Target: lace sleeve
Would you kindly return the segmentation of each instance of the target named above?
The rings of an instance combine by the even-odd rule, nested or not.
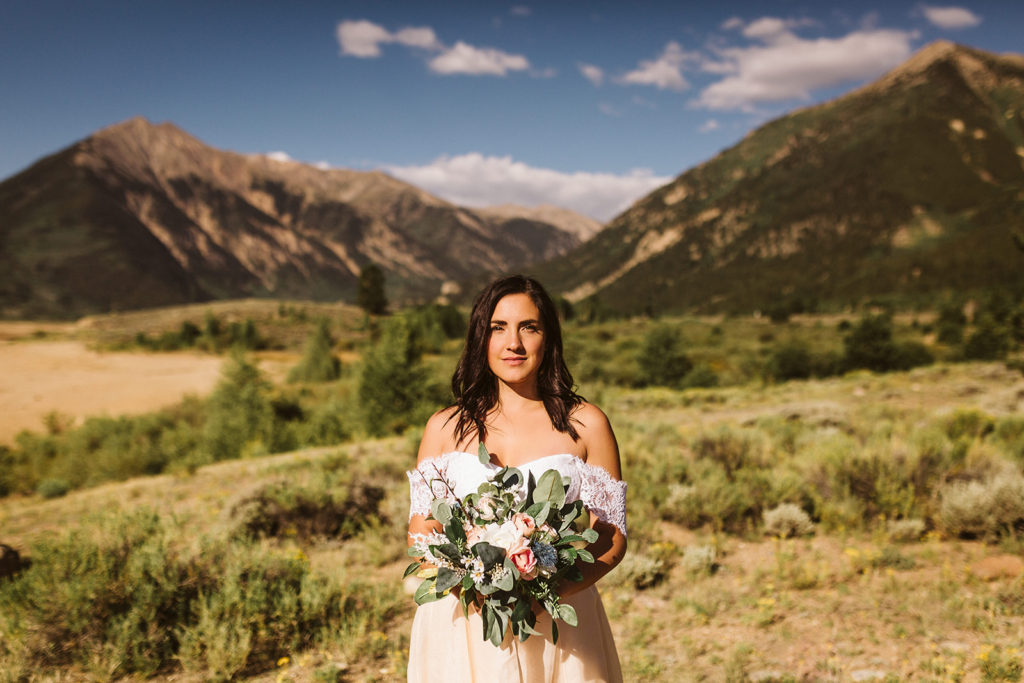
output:
[[[580,475],[580,497],[587,509],[603,521],[615,526],[625,537],[627,533],[626,514],[626,482],[615,479],[603,468],[583,463],[579,466]]]
[[[416,515],[428,516],[431,512],[430,505],[435,498],[451,497],[447,489],[441,481],[447,474],[448,458],[441,457],[425,461],[415,469],[406,472],[410,487],[410,506],[409,519]]]

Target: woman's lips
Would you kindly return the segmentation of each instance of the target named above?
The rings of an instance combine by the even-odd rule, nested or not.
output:
[[[526,361],[526,357],[512,357],[508,358],[503,358],[502,361],[508,364],[513,365],[519,365]]]

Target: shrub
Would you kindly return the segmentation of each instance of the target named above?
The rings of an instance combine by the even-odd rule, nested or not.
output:
[[[656,586],[666,578],[668,569],[667,561],[662,557],[650,555],[640,551],[630,551],[610,574],[611,582],[624,583],[638,590],[642,590]]]
[[[340,374],[341,364],[332,351],[332,342],[327,319],[321,317],[306,342],[304,352],[300,361],[289,373],[288,378],[290,382],[326,382],[338,380]]]
[[[688,546],[684,549],[682,563],[685,570],[692,575],[707,574],[713,573],[717,567],[717,553],[716,548],[712,545],[703,545],[699,546]]]
[[[1018,473],[1002,472],[982,481],[954,482],[948,485],[940,492],[939,523],[942,529],[951,535],[969,538],[995,538],[1011,534],[1024,524],[1024,478]]]
[[[50,499],[64,496],[72,487],[66,479],[46,479],[41,482],[37,488],[37,493],[44,498]]]
[[[814,532],[814,525],[805,511],[798,506],[788,503],[783,503],[772,509],[765,512],[763,516],[765,532],[782,538],[788,538],[809,535]]]
[[[364,423],[368,432],[373,435],[397,433],[411,426],[424,422],[429,415],[444,404],[443,390],[428,381],[426,369],[421,361],[416,342],[408,323],[403,318],[394,318],[385,325],[380,341],[364,353],[358,388],[358,394],[364,416]]]
[[[925,523],[922,519],[914,518],[905,519],[890,520],[887,525],[887,535],[892,542],[901,543],[915,542],[919,540],[924,533],[926,527]]]
[[[12,581],[0,582],[0,670],[31,669],[34,676],[49,678],[72,666],[106,679],[128,676],[143,678],[184,668],[205,680],[221,680],[271,669],[280,654],[314,646],[327,634],[349,634],[356,624],[380,629],[399,597],[355,584],[343,587],[337,579],[312,573],[308,560],[299,552],[281,553],[261,544],[215,538],[201,539],[197,550],[187,550],[191,534],[177,522],[165,520],[149,510],[131,514],[113,513],[89,519],[82,528],[34,543],[31,566]]]
[[[940,305],[936,322],[937,330],[937,338],[940,342],[952,345],[962,343],[964,331],[967,321],[961,303],[948,301]]]
[[[768,373],[775,381],[784,381],[796,379],[808,379],[812,374],[812,366],[811,355],[807,345],[801,342],[789,342],[774,349],[768,361]]]
[[[236,504],[230,514],[237,520],[239,533],[254,537],[294,537],[304,540],[320,537],[350,538],[365,526],[381,520],[379,505],[385,494],[380,487],[364,484],[348,486],[340,490],[339,486],[323,487],[299,487],[283,483],[275,483],[266,486]]]
[[[667,325],[657,325],[644,336],[637,358],[640,371],[640,381],[642,385],[651,385],[675,387],[680,385],[685,377],[693,368],[693,363],[685,353],[682,340],[677,329]]]
[[[878,372],[885,372],[894,369],[893,358],[895,351],[892,335],[892,323],[888,315],[864,316],[844,338],[845,364],[848,369],[866,369]]]
[[[721,466],[729,479],[733,479],[736,472],[743,467],[759,467],[762,463],[761,453],[758,452],[761,446],[753,432],[736,430],[728,426],[721,426],[714,430],[701,434],[691,442],[691,448],[697,458],[709,460]]]
[[[239,457],[247,443],[255,441],[268,445],[272,443],[274,424],[274,412],[269,396],[270,385],[256,366],[248,362],[242,354],[237,352],[225,363],[221,378],[207,402],[207,415],[202,435],[203,453],[212,462]]]
[[[1009,332],[989,315],[981,315],[977,323],[976,328],[964,345],[963,354],[966,359],[977,360],[997,360],[1005,357],[1009,351],[1010,339]]]
[[[717,386],[719,382],[718,376],[710,366],[704,363],[698,363],[686,374],[681,383],[681,387],[686,388],[709,388]]]

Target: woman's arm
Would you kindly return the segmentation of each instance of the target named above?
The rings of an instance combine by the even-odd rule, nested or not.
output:
[[[447,408],[434,414],[427,422],[419,447],[417,457],[417,467],[426,461],[439,456],[445,451],[448,439],[446,428],[450,416],[455,408]],[[427,520],[423,514],[411,514],[408,526],[407,542],[411,546],[414,534],[427,534],[435,531],[440,532],[442,528],[436,520]]]
[[[594,555],[595,563],[577,562],[584,579],[578,582],[566,581],[560,588],[560,596],[566,597],[589,587],[614,568],[624,557],[627,547],[626,537],[619,528],[605,520],[601,520],[591,511],[590,519],[591,525],[598,533],[598,539],[587,548]],[[587,464],[605,469],[612,479],[622,481],[621,467],[617,443],[609,421],[600,409],[590,404],[583,404],[573,417],[579,420],[580,426],[579,431],[587,451]]]

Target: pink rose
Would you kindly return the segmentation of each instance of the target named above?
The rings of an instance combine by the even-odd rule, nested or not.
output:
[[[484,529],[481,527],[473,525],[466,530],[467,540],[468,544],[471,546],[483,540]]]
[[[525,538],[520,538],[508,549],[507,556],[519,572],[521,576],[524,580],[533,580],[537,575],[537,559]]]
[[[514,515],[512,519],[516,529],[522,536],[529,537],[536,529],[536,522],[530,515],[521,512]]]

